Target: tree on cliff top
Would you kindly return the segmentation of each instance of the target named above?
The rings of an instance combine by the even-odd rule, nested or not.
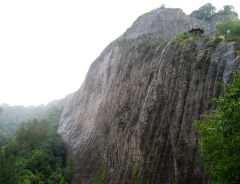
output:
[[[192,17],[202,20],[208,20],[212,17],[219,14],[235,14],[237,16],[238,14],[234,11],[234,7],[231,5],[225,5],[223,8],[223,10],[218,10],[220,11],[216,12],[216,8],[210,3],[208,3],[202,6],[197,10],[195,10],[189,15]]]
[[[220,22],[216,24],[216,36],[225,36],[223,37],[227,40],[240,40],[240,25],[238,20],[233,21],[221,22]]]
[[[221,10],[217,13],[222,14],[235,14],[237,16],[239,15],[235,12],[234,7],[233,5],[225,5],[223,8],[223,10]]]
[[[197,10],[193,11],[190,15],[191,16],[197,18],[197,19],[206,20],[208,19],[215,13],[216,9],[211,3],[208,3],[202,6]]]
[[[224,8],[223,11],[229,12],[233,12],[234,11],[234,7],[231,5],[226,5],[222,8]]]
[[[226,91],[224,95],[214,100],[217,104],[217,108],[215,112],[209,115],[207,115],[208,121],[197,121],[195,122],[201,136],[201,150],[200,150],[203,155],[203,160],[206,169],[212,177],[212,181],[217,184],[236,184],[240,183],[240,112],[240,77],[236,72],[233,77],[233,82],[230,84],[222,84]]]

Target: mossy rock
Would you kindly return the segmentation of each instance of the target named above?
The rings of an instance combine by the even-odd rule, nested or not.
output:
[[[235,49],[238,51],[240,51],[240,43],[236,43],[235,45]]]
[[[240,56],[240,49],[239,51],[235,51],[235,55],[238,56]]]
[[[115,43],[119,44],[124,42],[128,40],[128,38],[126,37],[121,37],[117,39],[116,39]]]
[[[184,45],[189,42],[194,41],[194,37],[192,36],[179,42],[181,46]]]
[[[147,184],[149,183],[148,180],[149,173],[148,172],[146,169],[142,170],[142,169],[136,167],[136,168],[133,169],[131,177],[130,184]]]
[[[236,56],[240,56],[240,42],[236,42],[235,45],[235,54]]]
[[[197,51],[198,54],[208,51],[207,49],[201,49]]]
[[[163,45],[167,42],[161,41],[159,42],[154,46],[158,47]]]
[[[104,181],[107,175],[107,172],[106,168],[100,168],[98,174],[96,178],[93,182],[93,184],[102,184]]]

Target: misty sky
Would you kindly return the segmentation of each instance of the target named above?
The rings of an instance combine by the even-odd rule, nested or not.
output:
[[[11,105],[32,105],[45,104],[52,100],[62,98],[66,95],[77,90],[80,86],[90,65],[107,45],[123,33],[134,21],[140,15],[151,10],[160,7],[163,3],[167,7],[183,9],[188,14],[208,2],[220,9],[223,5],[230,4],[234,5],[236,11],[240,14],[240,5],[239,0],[224,1],[220,0],[207,1],[203,0],[131,0],[90,0],[86,1],[74,0],[0,0],[0,103],[7,103]]]

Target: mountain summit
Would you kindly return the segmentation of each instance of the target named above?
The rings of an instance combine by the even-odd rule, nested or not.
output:
[[[187,15],[180,9],[162,8],[158,8],[139,17],[133,24],[122,36],[128,38],[135,38],[140,35],[146,33],[153,33],[157,35],[162,35],[164,40],[168,40],[174,38],[176,34],[182,32],[186,32],[190,30],[195,27],[199,27],[205,30],[205,35],[211,36],[214,32],[214,28],[217,22],[224,22],[228,20],[233,20],[238,17],[234,14],[217,14],[213,16],[208,20],[200,20],[196,18]]]

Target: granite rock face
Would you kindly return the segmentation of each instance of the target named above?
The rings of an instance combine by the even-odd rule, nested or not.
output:
[[[157,35],[162,35],[164,40],[168,40],[173,38],[177,33],[181,32],[185,32],[190,30],[194,27],[199,27],[204,29],[204,34],[209,36],[213,34],[215,26],[217,22],[223,22],[229,20],[233,20],[237,18],[235,14],[221,15],[221,14],[213,16],[212,18],[207,21],[197,19],[193,17],[186,15],[181,9],[159,8],[143,15],[138,18],[133,24],[122,36],[123,37],[131,38],[135,38],[140,35],[146,33],[153,33]]]
[[[215,104],[209,102],[209,97],[219,96],[224,90],[215,82],[220,81],[228,82],[231,78],[231,72],[239,68],[240,57],[236,55],[236,42],[220,43],[220,39],[211,39],[204,36],[198,37],[191,37],[184,40],[175,40],[165,43],[154,34],[147,34],[130,36],[130,31],[127,39],[119,39],[111,43],[92,64],[80,89],[65,108],[60,120],[58,131],[67,145],[70,153],[75,158],[75,166],[72,184],[91,184],[99,176],[103,177],[105,184],[207,184],[210,180],[204,171],[203,166],[200,162],[201,157],[198,152],[198,146],[199,136],[193,122],[201,118],[202,113],[207,113],[215,108]],[[139,34],[144,33],[139,30]]]

